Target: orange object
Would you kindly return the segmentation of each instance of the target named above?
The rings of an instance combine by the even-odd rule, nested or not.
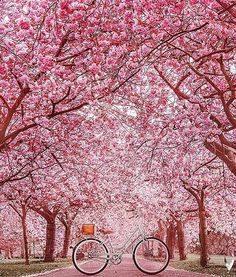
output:
[[[85,235],[94,235],[95,233],[95,225],[93,224],[83,224],[82,227],[82,234]]]

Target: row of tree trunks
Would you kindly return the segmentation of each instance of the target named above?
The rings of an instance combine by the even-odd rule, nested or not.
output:
[[[167,229],[167,233],[166,242],[170,252],[170,258],[173,260],[176,241],[176,232],[177,234],[177,242],[179,253],[180,260],[186,260],[185,246],[184,231],[182,220],[174,218],[176,219],[172,222],[170,222]],[[55,247],[56,225],[56,220],[57,212],[51,212],[47,209],[43,210],[41,209],[39,210],[34,208],[34,210],[44,217],[47,223],[46,230],[46,240],[45,255],[44,262],[53,262],[55,259]],[[206,214],[204,202],[204,192],[203,190],[200,196],[199,209],[199,236],[201,248],[200,259],[200,263],[202,266],[206,266],[208,262],[208,248],[207,237]],[[76,215],[72,218],[67,219],[60,218],[60,220],[63,224],[65,229],[63,247],[61,254],[62,259],[68,257],[68,252],[70,241],[72,223]],[[27,224],[26,220],[27,212],[27,206],[22,204],[21,209],[21,219],[23,232],[25,264],[28,265],[29,263],[28,237],[27,236]],[[163,227],[161,223],[158,223],[161,231],[156,236],[163,240],[164,236]]]
[[[53,213],[49,216],[45,217],[46,221],[47,221],[46,232],[46,241],[45,256],[44,261],[47,262],[53,262],[55,259],[55,246],[56,226],[56,218],[57,214]],[[65,229],[64,235],[63,248],[60,256],[63,258],[67,258],[68,256],[68,252],[70,243],[71,233],[72,223],[75,217],[73,218],[68,221],[64,220],[63,221],[61,217],[60,220],[63,224]]]
[[[46,240],[45,255],[44,262],[51,262],[55,261],[55,247],[56,225],[56,220],[57,216],[63,225],[65,229],[64,236],[63,248],[60,256],[63,258],[67,258],[68,256],[68,252],[70,243],[71,233],[72,224],[78,212],[76,208],[76,212],[70,212],[72,213],[67,212],[63,213],[58,216],[59,210],[55,209],[51,211],[46,207],[44,207],[39,209],[31,208],[38,213],[45,219],[47,223],[46,230]]]
[[[34,211],[44,218],[46,221],[46,240],[45,249],[44,262],[51,262],[55,261],[55,249],[56,227],[56,218],[58,214],[58,210],[57,209],[51,211],[46,207],[37,208],[33,207],[29,207]],[[11,206],[16,212],[19,216],[21,220],[23,237],[23,244],[24,252],[22,253],[25,260],[25,264],[28,265],[30,264],[29,255],[29,244],[28,240],[27,221],[27,215],[29,208],[28,203],[29,197],[25,200],[20,202],[18,206],[12,204]],[[77,214],[77,211],[70,216],[67,212],[65,218],[62,214],[59,218],[63,225],[65,229],[63,247],[61,254],[61,258],[66,258],[68,255],[71,233],[72,224]]]
[[[176,241],[176,234],[177,236],[177,243],[179,254],[180,261],[181,260],[185,260],[186,258],[185,248],[185,244],[184,229],[183,224],[181,220],[175,218],[175,223],[174,221],[169,223],[169,225],[167,229],[167,233],[166,242],[169,249],[170,254],[170,258],[173,259],[174,257]]]
[[[174,253],[176,242],[176,234],[177,236],[177,243],[179,252],[179,256],[180,260],[186,260],[185,244],[184,231],[183,224],[181,220],[175,219],[175,222],[170,222],[168,227],[167,229],[167,233],[166,242],[169,249],[170,254],[170,258],[173,259],[174,257]],[[208,262],[208,252],[207,231],[207,221],[205,208],[204,201],[204,192],[202,192],[198,215],[199,217],[199,239],[201,248],[200,249],[200,263],[202,267],[203,267],[207,266]],[[176,228],[175,226],[176,223]]]

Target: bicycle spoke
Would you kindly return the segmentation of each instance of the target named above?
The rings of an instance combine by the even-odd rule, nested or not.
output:
[[[149,274],[155,274],[160,272],[164,270],[167,266],[169,262],[169,252],[167,246],[162,241],[155,238],[148,238],[144,240],[139,242],[135,248],[133,256],[136,266],[142,271]]]
[[[76,246],[73,252],[73,262],[76,268],[81,272],[85,274],[91,275],[96,274],[100,272],[106,267],[109,260],[109,257],[108,252],[105,246],[102,242],[97,239],[90,238],[82,241]]]

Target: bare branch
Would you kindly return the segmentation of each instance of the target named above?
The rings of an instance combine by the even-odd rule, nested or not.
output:
[[[212,162],[218,157],[216,155],[215,157],[208,161],[202,164],[196,169],[193,171],[193,175],[194,174],[199,170],[205,166],[206,166]]]
[[[174,91],[176,95],[179,99],[180,100],[184,100],[182,99],[189,100],[190,98],[190,97],[184,93],[179,89],[179,87],[181,83],[185,78],[181,78],[181,79],[177,84],[177,86],[173,86],[170,82],[159,69],[155,66],[154,67],[156,71],[157,71],[159,75],[168,86]]]
[[[10,108],[7,102],[3,96],[1,95],[0,94],[0,99],[1,99],[8,110],[9,112]]]

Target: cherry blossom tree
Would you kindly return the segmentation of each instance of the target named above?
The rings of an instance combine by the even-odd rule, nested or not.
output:
[[[122,234],[132,226],[126,223],[125,208],[129,205],[137,206],[148,221],[147,230],[158,233],[157,228],[162,226],[160,234],[167,242],[173,254],[176,227],[181,260],[185,258],[185,224],[191,213],[198,217],[201,248],[201,265],[207,265],[207,233],[214,224],[217,231],[233,236],[235,177],[236,172],[235,157],[235,31],[235,6],[233,1],[216,0],[190,1],[122,1],[116,0],[92,1],[58,0],[4,1],[0,3],[2,18],[0,24],[0,188],[21,221],[25,245],[25,257],[28,264],[27,235],[26,224],[30,219],[41,216],[46,222],[45,249],[44,261],[54,261],[56,234],[59,219],[65,228],[65,233],[61,236],[62,256],[67,257],[72,228],[88,219],[114,229]],[[222,228],[222,216],[219,212],[225,192],[229,224]],[[26,212],[29,208],[36,213],[30,212],[26,221]]]
[[[2,54],[1,59],[1,88],[5,91],[1,95],[1,111],[2,115],[1,124],[1,149],[5,149],[7,145],[20,137],[23,142],[29,134],[28,130],[41,126],[46,127],[50,120],[61,118],[65,114],[73,112],[89,106],[91,102],[102,100],[108,93],[113,93],[127,83],[137,73],[137,69],[131,66],[133,61],[129,54],[131,50],[129,34],[131,23],[128,16],[132,7],[128,9],[123,5],[111,5],[108,10],[109,2],[99,3],[88,1],[31,1],[15,2],[2,1],[1,8],[3,19],[1,23],[1,34],[2,38],[1,47]],[[72,115],[68,120],[76,125],[81,121]],[[121,10],[128,14],[124,17],[121,16]]]
[[[64,213],[62,213],[59,215],[59,219],[62,223],[65,229],[63,245],[63,247],[61,255],[62,258],[67,258],[71,239],[71,229],[76,216],[78,215],[78,204],[76,210],[74,206],[72,206],[68,207]]]
[[[112,97],[107,97],[119,91],[133,97],[130,87],[132,79],[138,80],[139,74],[152,64],[165,84],[171,88],[179,98],[195,105],[193,110],[200,112],[202,116],[209,119],[213,130],[211,134],[207,133],[203,137],[206,147],[212,152],[217,149],[217,155],[224,160],[233,173],[234,167],[232,159],[222,155],[218,144],[212,146],[211,140],[217,130],[224,130],[220,137],[229,152],[233,155],[228,137],[234,130],[233,123],[233,102],[234,98],[233,61],[234,54],[232,26],[235,14],[233,5],[218,1],[212,3],[191,1],[186,5],[169,1],[167,7],[161,6],[161,1],[155,2],[126,3],[105,1],[105,3],[64,1],[36,1],[16,3],[2,2],[3,20],[1,24],[2,42],[1,47],[3,55],[1,73],[3,79],[1,85],[5,92],[1,95],[2,109],[1,149],[5,148],[11,141],[13,146],[19,136],[23,136],[19,141],[24,141],[31,128],[46,127],[50,136],[51,127],[47,126],[51,120],[55,122],[68,113],[89,107],[91,102],[101,101],[105,98],[111,101]],[[215,107],[224,107],[222,116],[228,123],[222,121],[214,115]],[[155,82],[155,70],[149,73],[149,85]],[[218,29],[222,28],[223,34],[219,44]],[[228,89],[231,93],[231,98],[227,101]],[[75,125],[81,120],[72,119]],[[211,87],[216,91],[212,96]],[[121,18],[122,10],[126,15]],[[201,71],[206,69],[210,72],[205,73]],[[24,39],[23,44],[18,36]],[[40,105],[41,109],[34,110]],[[174,83],[175,78],[180,80]],[[190,78],[195,81],[188,82]],[[228,14],[231,20],[227,20]],[[179,71],[180,65],[183,70]]]
[[[27,215],[29,208],[29,204],[31,196],[32,195],[25,196],[23,191],[20,188],[19,190],[15,190],[9,195],[6,194],[6,197],[9,202],[9,206],[15,211],[20,218],[21,220],[23,235],[24,248],[24,252],[25,264],[29,266],[30,261],[29,260],[29,248],[28,243],[29,245],[28,236],[27,219]],[[23,185],[22,182],[21,185]]]
[[[184,4],[180,7],[183,18],[181,25],[183,32],[187,32],[186,30],[198,24],[199,28],[196,32],[192,32],[180,37],[174,41],[167,43],[161,52],[157,52],[157,63],[154,56],[151,62],[155,63],[154,67],[158,75],[158,86],[160,81],[169,87],[188,112],[184,115],[179,115],[179,121],[175,126],[178,130],[183,123],[187,121],[191,132],[200,135],[203,143],[208,150],[214,154],[226,164],[233,174],[236,174],[235,161],[235,103],[235,34],[234,29],[236,13],[233,1],[204,1],[206,5],[197,1],[191,1],[194,7],[194,20],[190,19],[189,15],[184,9]],[[168,17],[165,21],[166,32],[172,32],[179,24],[175,17]],[[160,61],[160,54],[162,57]]]

